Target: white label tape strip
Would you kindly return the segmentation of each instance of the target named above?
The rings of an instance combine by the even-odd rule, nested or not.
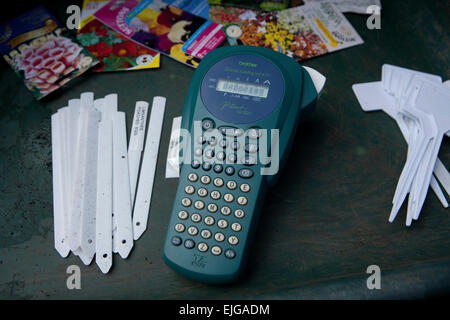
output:
[[[178,178],[180,173],[179,165],[180,151],[180,134],[181,122],[182,116],[173,119],[171,131],[171,135],[169,144],[169,148],[167,156],[165,178]]]
[[[134,202],[137,182],[144,141],[148,110],[148,103],[146,102],[140,101],[136,103],[134,116],[133,121],[133,125],[131,131],[128,152],[129,161],[130,183],[131,198],[132,208]]]

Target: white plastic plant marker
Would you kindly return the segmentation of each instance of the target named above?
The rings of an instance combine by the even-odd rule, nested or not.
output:
[[[109,116],[112,122],[112,115],[117,112],[118,108],[118,96],[116,93],[114,93],[107,95],[103,98],[103,112]],[[113,252],[118,254],[117,225],[116,217],[114,214],[112,217],[112,226],[113,248]],[[113,146],[114,144],[114,134],[113,136]],[[114,192],[113,194],[113,199],[114,197]]]
[[[440,182],[446,191],[449,196],[450,194],[450,174],[440,159],[438,158],[435,165],[434,171]]]
[[[180,136],[181,122],[182,116],[173,118],[169,146],[166,164],[166,168],[165,177],[168,178],[178,178],[180,174],[180,165],[179,161],[180,155]]]
[[[133,214],[133,227],[134,239],[137,240],[145,231],[147,227],[148,216],[152,197],[152,191],[153,187],[159,148],[161,134],[164,117],[166,98],[157,96],[153,98],[152,108],[148,127],[144,154],[139,182],[136,197]]]
[[[63,187],[63,178],[61,138],[59,131],[59,113],[55,113],[51,117],[52,152],[53,197],[54,227],[54,240],[55,248],[60,255],[64,258],[68,256],[70,249],[66,242],[66,234],[64,210]]]
[[[408,157],[398,183],[394,198],[394,203],[389,220],[391,223],[395,218],[406,196],[410,190],[413,181],[419,166],[427,147],[437,135],[437,129],[434,117],[419,110],[414,108],[410,108],[407,110],[403,108],[403,113],[412,118],[416,117],[417,121],[420,121],[421,133],[416,143],[414,144],[418,146],[412,150],[414,152],[408,153]],[[407,105],[412,105],[415,94],[413,94]],[[407,217],[407,226],[409,226],[408,221],[413,218],[409,212],[409,217]]]
[[[320,73],[316,70],[312,68],[305,66],[302,67],[307,71],[311,78],[315,87],[315,88],[319,95],[320,95],[324,86],[326,82],[326,77]]]
[[[70,113],[70,109],[67,107],[63,107],[58,110],[58,133],[60,142],[61,162],[61,168],[63,177],[61,185],[62,191],[63,212],[65,225],[64,228],[65,241],[68,243],[69,226],[69,220],[70,202],[69,202],[71,191],[72,186],[70,180],[67,178],[70,173],[68,151],[70,148],[68,141],[69,136],[68,125]]]
[[[410,129],[405,121],[401,120],[396,107],[395,106],[395,98],[387,93],[384,89],[381,82],[372,82],[368,83],[354,84],[352,88],[361,106],[364,111],[371,111],[382,110],[396,121],[408,145],[411,145],[410,138]],[[434,180],[432,187],[444,207],[448,207],[448,204],[438,184]],[[435,180],[434,177],[431,179]]]
[[[80,117],[78,134],[75,154],[76,158],[74,164],[75,171],[71,196],[70,210],[69,243],[71,249],[75,254],[81,245],[81,233],[82,213],[83,207],[82,207],[84,192],[83,188],[85,175],[86,149],[87,136],[88,110],[87,108],[80,108]]]
[[[106,117],[106,113],[102,113],[102,120],[99,124],[98,158],[97,169],[97,199],[96,222],[96,262],[100,269],[104,273],[108,273],[112,265],[112,213],[113,189],[112,185],[113,173],[113,168],[112,121]]]
[[[129,168],[128,164],[127,141],[125,115],[123,112],[117,112],[112,115],[113,125],[113,211],[117,226],[117,231],[114,236],[118,242],[116,249],[122,258],[127,258],[133,246],[132,209],[131,211]]]
[[[82,253],[80,257],[85,264],[90,264],[95,254],[96,224],[96,210],[97,188],[97,166],[98,144],[98,127],[100,119],[100,113],[93,108],[91,108],[88,113],[87,136],[85,166],[84,174],[85,174],[83,187],[84,195],[83,195],[81,227],[81,247]]]
[[[390,65],[383,65],[382,72],[382,81],[354,85],[353,89],[363,110],[368,111],[381,109],[396,120],[408,145],[407,159],[397,186],[393,201],[393,206],[389,220],[393,221],[407,194],[409,195],[406,225],[410,226],[413,219],[417,220],[430,186],[445,208],[449,206],[438,180],[448,193],[450,181],[450,175],[445,167],[437,157],[442,139],[444,135],[450,136],[450,81],[446,81],[443,86],[441,77]],[[440,108],[434,105],[438,90],[442,94],[441,101],[448,101],[445,109],[442,103]],[[428,94],[423,93],[423,87],[428,87]],[[436,89],[433,93],[431,88]],[[419,103],[422,98],[422,105]]]
[[[94,107],[98,112],[103,113],[104,111],[104,98],[102,98],[94,100]]]
[[[414,211],[413,217],[418,217],[427,194],[427,190],[426,186],[429,184],[444,135],[450,130],[450,88],[443,85],[437,85],[429,81],[415,79],[414,83],[419,87],[419,91],[416,102],[416,107],[424,112],[426,112],[433,115],[437,125],[437,134],[435,139],[431,142],[430,153],[425,164],[425,172],[423,177],[418,182],[419,187],[418,198],[413,199],[412,207]]]
[[[84,218],[83,220],[86,176],[88,149],[88,131],[90,114],[93,110],[93,93],[87,92],[80,95],[80,114],[78,123],[76,148],[75,152],[76,158],[74,165],[74,172],[72,184],[72,190],[70,208],[70,213],[69,244],[72,251],[79,256],[84,264],[89,264],[92,260],[87,253],[83,253],[81,249],[83,232],[82,229]]]
[[[129,168],[130,180],[131,202],[133,208],[140,164],[141,160],[144,143],[148,109],[149,103],[142,101],[137,101],[136,104],[130,138],[128,149]]]
[[[110,94],[106,96],[105,95],[103,103],[104,105],[104,109],[103,111],[112,113],[113,112],[117,112],[118,108],[118,95],[116,94]]]

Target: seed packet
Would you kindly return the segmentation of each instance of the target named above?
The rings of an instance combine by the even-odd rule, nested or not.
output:
[[[366,9],[370,6],[374,5],[378,6],[381,10],[381,4],[380,0],[332,0],[331,2],[338,8],[340,12],[346,13],[369,14]],[[303,0],[305,4],[308,3],[320,1],[324,1],[322,0]]]
[[[160,0],[112,0],[93,15],[99,20],[131,40],[148,48],[153,49],[189,66],[196,67],[206,54],[221,44],[225,36],[220,25],[176,7],[170,5]]]
[[[191,13],[209,20],[209,5],[208,0],[162,0],[166,3],[175,7],[182,9]]]
[[[128,39],[116,31],[103,24],[92,16],[95,12],[109,2],[106,0],[84,0],[81,16],[82,18],[76,39],[101,62],[91,71],[98,72],[121,71],[139,70],[151,68],[159,68],[160,64],[160,54],[153,50],[151,50]]]
[[[80,45],[76,41],[72,34],[65,29],[43,6],[39,6],[0,26],[0,53],[24,82],[36,99],[40,99],[61,87],[74,78],[79,76],[90,68],[98,63],[97,59]]]
[[[281,10],[287,8],[289,4],[289,0],[207,0],[212,5],[216,5],[227,6],[247,8],[252,9],[268,11],[272,11]]]
[[[224,26],[224,30],[230,45],[248,45],[266,47],[284,54],[299,61],[307,59],[363,43],[361,38],[342,14],[338,11],[334,5],[328,2],[318,2],[274,12],[266,12],[233,7],[211,6],[210,11],[211,20]]]

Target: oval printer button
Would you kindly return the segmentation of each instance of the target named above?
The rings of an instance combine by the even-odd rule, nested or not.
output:
[[[253,177],[254,173],[253,170],[246,168],[239,170],[239,173],[238,174],[241,178],[248,179],[252,177]]]

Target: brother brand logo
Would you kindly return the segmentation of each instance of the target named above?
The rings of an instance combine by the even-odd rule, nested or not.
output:
[[[242,66],[253,67],[257,67],[257,64],[249,62],[245,62],[239,61],[239,65]]]

